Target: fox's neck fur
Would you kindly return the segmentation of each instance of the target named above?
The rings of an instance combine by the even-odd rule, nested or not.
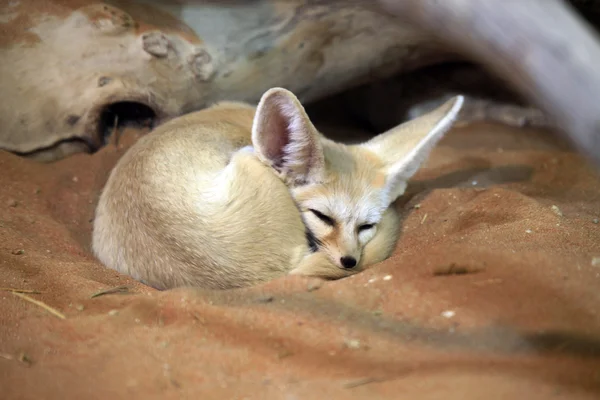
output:
[[[393,202],[404,192],[406,182],[419,167],[435,144],[449,128],[462,103],[462,98],[457,97],[426,116],[402,125],[363,144],[348,146],[326,139],[315,129],[298,100],[285,89],[276,88],[267,91],[256,108],[243,103],[227,102],[170,121],[136,143],[122,158],[112,172],[100,198],[94,223],[93,250],[105,265],[159,288],[169,288],[186,285],[210,288],[241,287],[266,281],[289,273],[334,278],[347,276],[388,257],[396,243],[399,226]]]

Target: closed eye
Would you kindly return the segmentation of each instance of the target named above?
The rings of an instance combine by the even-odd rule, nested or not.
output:
[[[326,224],[330,226],[334,226],[335,224],[335,220],[332,218],[318,211],[313,209],[309,209],[310,213],[311,212],[322,221]]]
[[[365,231],[373,228],[374,226],[374,224],[363,224],[358,227],[359,232]]]

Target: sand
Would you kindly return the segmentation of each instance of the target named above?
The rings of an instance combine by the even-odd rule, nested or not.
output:
[[[0,291],[0,390],[2,399],[364,399],[386,398],[425,399],[600,399],[600,177],[588,163],[546,132],[480,124],[454,130],[439,144],[398,205],[403,215],[402,234],[393,257],[358,275],[333,282],[289,276],[252,289],[216,292],[185,289],[159,292],[104,267],[90,253],[91,222],[97,197],[111,167],[126,149],[110,146],[93,155],[80,155],[46,166],[0,151],[0,287],[38,291],[24,294],[64,314],[65,320],[7,290]],[[122,286],[128,290],[91,298],[96,292]],[[131,143],[135,137],[130,131],[122,143]]]

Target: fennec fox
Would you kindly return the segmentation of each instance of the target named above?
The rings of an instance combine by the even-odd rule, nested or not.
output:
[[[464,100],[459,95],[428,114],[397,127],[362,144],[348,146],[326,139],[314,127],[297,98],[284,88],[272,88],[265,93],[256,108],[246,104],[227,102],[171,120],[137,142],[121,159],[111,173],[98,203],[93,230],[93,250],[103,264],[160,289],[188,286],[216,289],[242,287],[267,281],[289,273],[336,279],[355,273],[363,267],[387,259],[395,247],[399,226],[398,217],[392,203],[404,192],[407,180],[414,174],[435,144],[450,127]]]

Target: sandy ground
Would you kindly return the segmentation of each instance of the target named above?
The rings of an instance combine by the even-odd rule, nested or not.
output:
[[[366,399],[385,398],[426,399],[600,399],[600,177],[580,157],[542,132],[481,125],[456,129],[444,139],[397,206],[403,211],[402,235],[392,258],[352,278],[331,282],[289,276],[252,289],[216,292],[182,289],[158,292],[101,266],[89,252],[91,225],[95,203],[108,171],[125,149],[110,146],[95,154],[75,156],[51,165],[42,165],[0,152],[0,287],[38,291],[24,294],[65,314],[65,320],[7,290],[0,291],[0,390],[2,399]],[[96,292],[125,285],[129,291],[90,298]],[[124,142],[135,139],[130,131]]]

